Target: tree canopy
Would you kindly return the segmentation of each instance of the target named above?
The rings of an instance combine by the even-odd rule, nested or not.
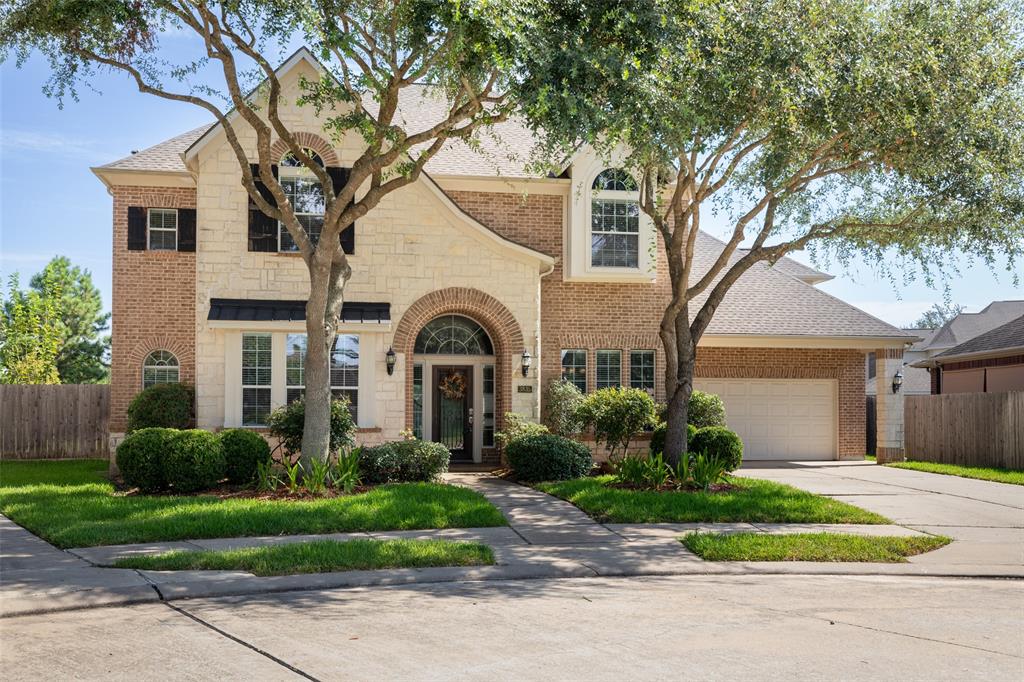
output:
[[[39,283],[40,291],[30,290],[26,292],[19,290],[19,278],[15,274],[10,276],[8,292],[3,303],[4,314],[0,318],[0,384],[60,384],[57,361],[63,334],[60,318],[60,283],[50,274],[43,275]]]

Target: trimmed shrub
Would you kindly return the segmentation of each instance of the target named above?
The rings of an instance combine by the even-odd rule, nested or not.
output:
[[[196,429],[177,432],[169,441],[167,453],[163,460],[163,468],[166,481],[177,492],[193,492],[210,488],[225,476],[226,466],[224,453],[220,440],[216,434],[203,430]]]
[[[590,450],[584,444],[553,434],[537,434],[516,439],[510,442],[505,450],[505,454],[515,479],[525,481],[553,481],[579,478],[588,475],[593,465]]]
[[[688,423],[692,424],[699,429],[714,426],[726,426],[726,416],[724,404],[721,398],[717,395],[694,390],[688,402]]]
[[[584,397],[582,393],[575,384],[561,379],[554,379],[548,386],[545,403],[546,422],[552,432],[565,437],[571,437],[581,432],[584,426],[579,413]]]
[[[650,450],[651,454],[663,453],[667,429],[667,424],[662,422],[653,430],[650,443]],[[697,432],[697,428],[692,424],[687,424],[687,436],[688,450],[692,452],[692,445],[693,439]]]
[[[435,480],[448,470],[450,459],[450,451],[440,443],[416,439],[391,442],[376,446],[360,449],[360,470],[362,483],[369,485],[377,485],[396,482],[414,482]]]
[[[146,428],[158,427],[163,428],[186,429],[192,426],[194,393],[192,386],[176,383],[161,383],[148,387],[134,397],[127,410],[127,433]]]
[[[279,439],[286,452],[293,454],[300,453],[304,426],[304,398],[299,398],[284,406],[275,409],[268,418],[269,433]],[[331,400],[330,450],[333,454],[342,448],[354,446],[354,435],[356,427],[349,408],[349,402],[347,398]]]
[[[596,443],[605,442],[611,460],[624,456],[628,451],[629,444],[636,435],[655,424],[656,418],[654,401],[646,391],[634,388],[612,387],[598,390],[586,396],[580,408],[579,413],[585,426],[593,427]]]
[[[261,435],[251,430],[238,428],[221,431],[218,435],[224,454],[226,465],[226,474],[229,481],[236,484],[247,484],[254,480],[259,464],[269,462],[271,458],[271,451],[268,443]]]
[[[741,465],[743,452],[743,443],[736,433],[724,427],[712,426],[699,429],[694,437],[689,450],[693,453],[702,454],[709,458],[718,458],[726,468],[726,472],[734,471]]]
[[[179,433],[173,429],[154,427],[137,430],[129,434],[118,446],[116,452],[116,464],[126,484],[147,493],[160,491],[167,485],[163,469],[163,460],[169,449],[171,440]]]
[[[506,412],[504,416],[505,419],[504,428],[496,433],[496,441],[500,447],[505,448],[513,441],[527,436],[545,434],[550,432],[547,426],[529,420],[518,413]]]

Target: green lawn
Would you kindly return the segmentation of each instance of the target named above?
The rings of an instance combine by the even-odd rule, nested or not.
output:
[[[329,499],[293,501],[289,500],[220,499],[210,496],[116,496],[112,485],[105,477],[107,462],[95,460],[64,462],[28,462],[0,461],[0,513],[61,548],[205,538],[385,530],[502,526],[507,523],[501,513],[481,495],[468,489],[433,483],[413,483],[382,486],[363,494]]]
[[[680,540],[690,550],[707,561],[788,561],[901,563],[906,561],[906,557],[924,553],[944,546],[950,542],[950,538],[933,536],[897,537],[878,537],[831,533],[808,533],[773,535],[758,533],[690,533]]]
[[[906,461],[887,464],[885,466],[904,469],[990,481],[1024,486],[1024,471],[991,467],[980,467],[918,461]]]
[[[441,540],[401,540],[355,540],[342,542],[328,540],[221,551],[177,551],[158,555],[131,557],[118,560],[113,566],[120,568],[159,570],[242,570],[261,576],[395,568],[493,565],[495,561],[492,549],[484,544]]]
[[[569,501],[598,521],[618,523],[697,522],[772,522],[885,524],[891,522],[883,516],[850,505],[773,482],[731,477],[731,482],[741,488],[735,491],[711,493],[701,492],[659,492],[609,487],[611,475],[559,482],[537,484],[538,489]]]

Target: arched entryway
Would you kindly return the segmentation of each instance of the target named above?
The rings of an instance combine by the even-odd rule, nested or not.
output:
[[[502,428],[504,414],[511,404],[511,372],[523,349],[523,336],[513,314],[495,298],[474,289],[452,288],[433,292],[421,298],[404,313],[395,331],[394,350],[404,356],[406,395],[406,427],[421,437],[450,445],[455,461],[497,463],[498,457],[493,434]]]

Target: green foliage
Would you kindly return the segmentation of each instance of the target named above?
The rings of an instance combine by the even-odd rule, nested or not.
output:
[[[621,483],[637,487],[644,487],[648,485],[647,476],[647,458],[636,455],[628,455],[613,463],[613,474],[616,480]]]
[[[653,425],[656,420],[655,403],[647,392],[639,389],[620,387],[612,387],[598,390],[586,396],[579,410],[579,415],[585,425],[593,429],[597,443],[605,443],[610,459],[614,460],[625,455],[632,440],[638,433]]]
[[[650,452],[653,454],[663,453],[667,429],[667,423],[663,422],[659,422],[652,432],[650,444]],[[697,429],[693,424],[687,424],[687,444],[692,443],[693,437],[696,435]],[[687,448],[692,451],[692,446]]]
[[[56,362],[61,383],[69,384],[106,382],[109,377],[108,355],[110,347],[110,337],[102,333],[108,329],[110,314],[102,312],[102,299],[99,291],[94,285],[89,270],[72,265],[69,259],[63,256],[57,256],[52,259],[41,272],[33,276],[30,282],[31,288],[41,296],[54,295],[50,282],[57,283],[61,340]]]
[[[941,304],[937,303],[921,315],[922,316],[908,326],[914,329],[937,329],[953,318],[960,314],[964,309],[963,305],[948,303]]]
[[[268,461],[258,462],[256,466],[256,490],[263,492],[268,492],[275,491],[281,483],[279,474],[272,460],[266,460]]]
[[[553,481],[570,479],[588,475],[593,465],[590,450],[583,444],[557,435],[548,433],[525,436],[510,441],[505,450],[505,454],[514,477],[523,481]]]
[[[905,563],[906,557],[917,555],[943,547],[951,542],[951,538],[940,536],[897,537],[857,535],[836,533],[801,533],[776,535],[760,533],[689,533],[681,539],[688,549],[706,561],[795,561],[842,562]]]
[[[271,453],[268,442],[258,433],[247,429],[227,429],[218,433],[226,461],[226,474],[229,482],[237,484],[246,484],[252,482],[260,465],[271,461]]]
[[[509,444],[515,440],[529,436],[551,433],[547,426],[529,420],[518,413],[506,412],[504,416],[504,428],[495,434],[496,441],[501,448],[507,448]]]
[[[134,397],[127,410],[127,429],[129,433],[138,429],[153,427],[160,427],[178,429],[186,429],[192,426],[194,391],[189,385],[174,383],[156,384],[145,389]]]
[[[429,481],[437,479],[449,469],[450,453],[442,444],[420,440],[395,441],[372,447],[363,447],[360,452],[360,471],[363,482],[368,485],[377,485],[394,482]]]
[[[271,435],[279,439],[286,452],[293,455],[301,451],[305,417],[305,398],[300,398],[272,411],[268,419],[268,428]],[[354,443],[355,423],[352,417],[347,398],[332,399],[330,411],[330,453],[337,453],[340,449],[351,447]]]
[[[564,380],[556,379],[549,384],[545,401],[546,422],[553,433],[565,437],[571,437],[581,432],[584,426],[579,414],[584,398],[582,393],[575,384]]]
[[[724,404],[721,398],[717,395],[694,390],[689,399],[687,409],[687,423],[699,429],[707,427],[726,425],[726,416]]]
[[[690,472],[694,485],[700,489],[707,490],[713,485],[724,480],[726,474],[729,470],[727,462],[723,459],[713,455],[697,454],[690,465]]]
[[[331,464],[323,460],[315,459],[309,462],[303,469],[302,481],[305,488],[308,492],[314,495],[318,495],[324,493],[330,480]]]
[[[223,448],[217,435],[200,429],[175,432],[173,437],[168,440],[166,454],[163,459],[164,475],[167,483],[177,492],[185,493],[204,490],[212,487],[225,476],[226,466]]]
[[[170,443],[178,434],[177,430],[164,428],[143,428],[128,434],[118,446],[116,452],[116,463],[122,477],[127,485],[148,493],[156,492],[166,488],[167,484],[164,472],[163,461],[170,449]]]
[[[726,472],[731,472],[739,468],[742,462],[743,448],[743,442],[736,433],[726,428],[718,426],[712,426],[698,430],[690,446],[690,451],[696,453],[703,453],[710,457],[719,459],[725,467]]]
[[[294,494],[300,490],[301,484],[301,475],[302,471],[301,462],[297,461],[293,463],[286,461],[282,463],[285,476],[285,481],[289,493]]]
[[[361,484],[360,463],[360,447],[347,452],[343,451],[339,455],[332,474],[332,484],[344,493],[349,494],[353,492],[357,486]]]
[[[19,291],[19,280],[16,272],[10,276],[8,292],[3,301],[3,313],[0,317],[0,384],[58,384],[60,380],[57,364],[62,335],[60,319],[60,284],[50,273],[39,281],[40,291]]]

